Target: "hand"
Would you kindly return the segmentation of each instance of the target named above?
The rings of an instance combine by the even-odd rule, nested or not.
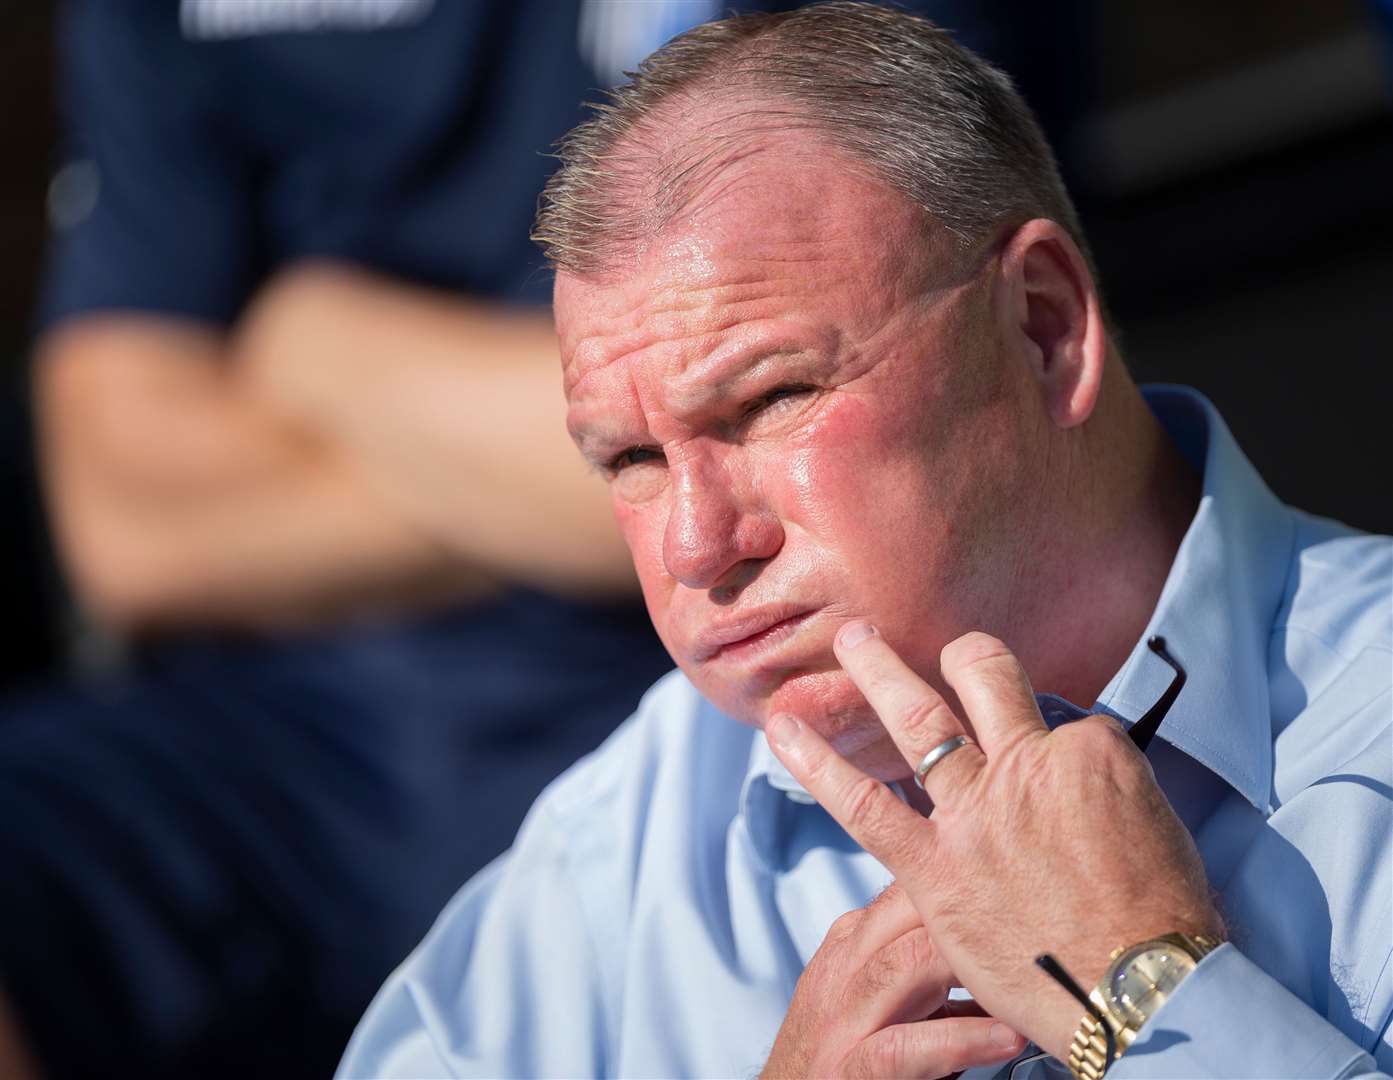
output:
[[[1149,764],[1112,718],[1094,716],[1048,731],[1022,668],[1004,644],[982,633],[967,634],[943,649],[940,671],[962,704],[962,718],[874,632],[857,640],[861,624],[848,624],[838,636],[837,657],[887,728],[911,772],[928,751],[957,733],[977,740],[940,760],[924,782],[934,808],[930,818],[920,816],[885,787],[837,755],[822,738],[790,716],[772,718],[767,729],[772,748],[792,773],[863,847],[890,869],[913,901],[937,950],[986,1010],[1062,1060],[1081,1016],[1079,1005],[1034,966],[1034,956],[1051,951],[1086,990],[1102,979],[1112,949],[1172,931],[1223,936],[1223,922],[1213,906],[1198,852],[1156,783]]]
[[[902,889],[893,884],[864,908],[849,912],[837,920],[802,975],[762,1077],[943,1077],[972,1066],[991,1064],[1008,1059],[1023,1050],[1026,1041],[1005,1025],[983,1015],[973,1002],[947,1002],[948,989],[956,983],[921,922],[919,914]]]

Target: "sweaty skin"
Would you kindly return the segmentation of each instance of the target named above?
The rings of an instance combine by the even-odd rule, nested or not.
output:
[[[1013,614],[1049,567],[1029,522],[1046,496],[1045,472],[1068,467],[1069,446],[1057,446],[1029,371],[1009,358],[995,333],[993,251],[967,258],[900,195],[847,167],[834,153],[800,154],[796,170],[783,167],[790,148],[775,144],[732,165],[720,186],[670,225],[635,265],[598,281],[560,273],[555,294],[572,433],[587,458],[610,477],[614,510],[634,558],[650,614],[672,656],[704,694],[732,716],[757,725],[779,710],[797,714],[859,764],[886,779],[904,775],[904,762],[832,654],[833,635],[846,620],[869,617],[915,669],[933,680],[941,647],[969,626],[1009,635]],[[792,618],[761,638],[714,652],[722,636]]]
[[[1112,721],[1093,718],[1048,734],[1030,687],[1092,702],[1142,633],[1198,499],[1198,480],[1160,429],[1109,343],[1097,292],[1076,244],[1057,223],[1041,218],[1007,225],[971,253],[955,247],[909,203],[824,147],[816,154],[793,142],[742,155],[640,254],[606,275],[558,274],[556,296],[572,436],[608,482],[657,631],[698,690],[734,717],[762,726],[789,771],[903,886],[937,954],[988,1013],[1060,1056],[1079,1016],[1067,994],[1043,995],[1030,958],[1047,949],[1092,986],[1112,946],[1170,931],[1222,933],[1193,844],[1165,803],[1146,762]],[[849,978],[834,933],[805,971],[769,1063],[772,1075],[867,1071],[943,1076],[963,1066],[936,1041],[913,1070],[888,1066],[877,1039],[949,1039],[941,1021],[841,1032],[832,1061],[818,1059]],[[867,777],[900,779],[949,733],[978,735],[930,775],[931,819]],[[832,643],[858,619],[879,631],[856,656]],[[895,1001],[911,996],[923,962],[907,962]],[[980,781],[953,783],[975,761]],[[1124,898],[1099,912],[1097,895]]]

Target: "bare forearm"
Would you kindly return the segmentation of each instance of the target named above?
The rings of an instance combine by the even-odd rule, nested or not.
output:
[[[263,628],[310,625],[363,611],[409,608],[478,595],[509,579],[578,592],[622,593],[634,588],[630,562],[613,526],[603,483],[588,474],[566,436],[554,338],[545,313],[511,313],[349,271],[312,267],[288,272],[268,286],[230,340],[204,327],[151,317],[90,316],[50,334],[43,344],[37,380],[47,486],[66,563],[86,604],[119,625],[134,628],[217,624]]]
[[[92,317],[49,335],[41,351],[36,378],[47,488],[64,558],[82,599],[110,621],[129,628],[223,625],[268,628],[310,625],[363,611],[471,594],[484,583],[422,531],[403,522],[332,445],[276,417],[239,391],[229,375],[219,336],[205,329],[145,318]]]
[[[338,268],[311,265],[291,272],[270,287],[253,309],[237,343],[239,364],[252,394],[329,436],[352,457],[381,496],[467,563],[508,578],[578,592],[626,592],[634,588],[631,563],[613,524],[604,483],[586,469],[566,434],[556,343],[548,312],[508,311]]]

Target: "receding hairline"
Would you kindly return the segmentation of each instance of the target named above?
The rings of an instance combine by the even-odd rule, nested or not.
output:
[[[603,275],[633,260],[700,191],[704,181],[756,134],[807,129],[844,153],[861,174],[885,182],[968,249],[1034,217],[1050,218],[1072,236],[1092,269],[1091,254],[1046,139],[1008,76],[955,42],[946,31],[920,16],[873,4],[833,0],[781,13],[736,16],[695,27],[647,58],[629,85],[618,88],[557,145],[562,164],[543,192],[534,234],[554,268],[582,276]],[[703,114],[720,124],[691,122]]]
[[[848,173],[898,199],[910,211],[919,227],[915,238],[947,253],[966,256],[975,248],[877,170],[873,164],[839,142],[836,133],[789,95],[765,88],[724,89],[716,86],[683,88],[654,106],[611,148],[612,162],[621,162],[649,179],[628,185],[623,196],[638,203],[633,214],[643,222],[641,233],[608,238],[604,259],[581,265],[557,264],[556,273],[594,284],[613,283],[636,269],[663,239],[685,228],[713,196],[718,199],[725,176],[751,156],[782,155],[792,163],[838,161]],[[666,155],[669,164],[655,168],[646,163]],[[705,98],[699,93],[707,88],[716,91]]]

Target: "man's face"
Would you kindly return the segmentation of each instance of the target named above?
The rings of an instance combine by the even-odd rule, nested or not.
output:
[[[1005,625],[1010,587],[1021,565],[1021,539],[1011,525],[1029,444],[1021,384],[996,343],[991,260],[980,271],[955,270],[947,239],[932,239],[920,214],[886,186],[859,177],[834,155],[770,152],[739,162],[655,242],[632,273],[599,284],[562,273],[556,291],[571,429],[583,452],[609,476],[615,514],[630,546],[652,620],[673,657],[703,694],[736,719],[759,725],[776,711],[790,711],[830,738],[842,753],[887,779],[907,772],[882,727],[833,658],[833,635],[850,619],[867,617],[918,672],[935,681],[942,645],[969,628]]]

